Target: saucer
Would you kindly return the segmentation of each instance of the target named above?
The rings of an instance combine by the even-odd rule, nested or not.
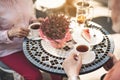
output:
[[[84,54],[80,54],[82,55],[82,64],[87,64],[91,63],[95,60],[96,56],[94,52],[95,51],[91,51],[89,52]]]
[[[91,63],[96,59],[96,55],[95,52],[90,50],[91,51],[83,52],[84,53],[79,52],[75,49],[74,49],[72,50],[71,50],[67,56],[67,58],[70,54],[75,53],[78,55],[79,53],[82,57],[82,64],[87,64]]]
[[[28,36],[27,37],[28,39],[33,40],[40,40],[41,38],[40,37]]]

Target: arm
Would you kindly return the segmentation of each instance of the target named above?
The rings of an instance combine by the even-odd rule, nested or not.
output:
[[[29,20],[28,22],[28,18],[30,21],[30,16],[31,18],[31,19],[35,19],[35,15],[33,5],[32,0],[29,0],[29,2],[25,1],[22,1],[22,2],[18,0],[16,3],[18,4],[14,5],[14,3],[12,2],[8,2],[8,4],[6,4],[6,1],[1,1],[0,8],[0,43],[6,43],[4,44],[9,43],[14,42],[12,42],[14,38],[21,38],[27,36],[29,31],[26,26],[27,26],[28,26]],[[20,9],[20,12],[21,13],[17,13],[19,12],[15,10]],[[9,8],[7,7],[10,7],[10,10],[8,10]],[[21,11],[24,11],[23,14]],[[21,17],[19,14],[22,14]],[[7,17],[10,16],[12,17]],[[12,6],[13,4],[14,6]],[[23,26],[24,24],[25,26]],[[27,7],[24,7],[25,6]],[[28,11],[25,11],[26,10]]]
[[[82,64],[82,60],[81,55],[78,55],[74,53],[72,54],[69,56],[67,56],[69,57],[65,59],[62,65],[63,65],[63,67],[68,77],[68,80],[79,80],[79,76],[78,78]]]
[[[73,77],[68,77],[68,80],[80,80],[80,77],[78,76],[71,76]]]
[[[28,35],[29,31],[30,30],[25,27],[12,27],[11,29],[7,31],[8,37],[11,39],[15,37],[22,38],[22,37],[26,37]]]
[[[13,41],[9,39],[7,32],[9,30],[0,30],[0,43],[11,43]]]
[[[11,43],[14,37],[21,38],[27,36],[29,32],[29,29],[28,29],[24,27],[12,27],[11,29],[7,30],[0,30],[0,43]]]
[[[108,61],[103,67],[106,68],[104,69],[108,71],[108,72],[105,76],[104,80],[119,80],[120,72],[120,68],[119,70],[120,65],[120,61],[116,60],[118,59],[112,54],[110,53],[107,55],[111,57]]]
[[[3,23],[5,23],[6,26],[4,27],[10,28],[8,27],[12,27],[12,25],[10,25],[4,22],[6,22],[6,20],[0,16],[0,43],[11,43],[12,42],[9,38],[7,33],[8,29],[5,29],[1,26],[5,24]]]
[[[110,59],[107,61],[105,65],[103,65],[103,68],[107,71],[111,69],[118,61],[116,57],[114,57],[116,56],[111,53],[109,53],[108,56],[110,56]]]
[[[104,79],[105,80],[119,80],[120,76],[120,67],[119,69],[120,65],[120,61],[114,65],[112,69],[109,70]]]

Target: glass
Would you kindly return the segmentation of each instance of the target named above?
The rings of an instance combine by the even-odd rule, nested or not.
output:
[[[78,2],[77,5],[77,10],[76,17],[77,21],[79,24],[83,24],[85,22],[86,18],[86,17],[88,14],[88,10],[89,4],[87,3],[82,2]]]
[[[81,1],[80,1],[76,3],[76,10],[77,8],[76,13],[76,22],[79,24],[85,24],[86,21],[91,21],[93,16],[93,8],[88,1],[83,1],[85,0]]]

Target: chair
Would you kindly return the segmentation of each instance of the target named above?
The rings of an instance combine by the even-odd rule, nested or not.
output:
[[[101,16],[93,18],[93,20],[92,21],[100,25],[111,34],[112,34],[116,33],[112,30],[112,21],[111,17],[104,16]]]
[[[1,61],[0,62],[0,80],[24,80],[24,78],[16,72],[15,71],[11,69]]]

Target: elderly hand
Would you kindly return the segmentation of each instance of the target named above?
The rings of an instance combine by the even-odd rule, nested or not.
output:
[[[107,69],[107,71],[113,67],[113,65],[117,63],[118,61],[116,57],[111,53],[110,53],[107,55],[111,57],[110,58],[107,63],[103,66],[106,71]]]
[[[79,75],[82,64],[82,58],[80,54],[78,55],[74,53],[70,55],[64,60],[63,64],[62,64],[65,71],[68,77],[77,76]]]
[[[27,28],[23,27],[13,27],[9,30],[8,31],[8,36],[11,40],[13,37],[23,38],[21,37],[26,37],[29,33],[29,29],[26,27]]]

